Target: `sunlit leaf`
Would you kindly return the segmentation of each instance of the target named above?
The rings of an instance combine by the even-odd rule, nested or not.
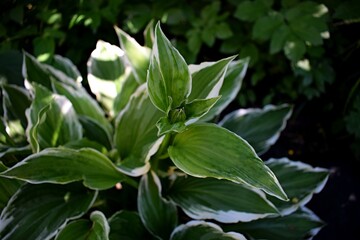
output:
[[[70,220],[81,217],[90,208],[96,197],[96,192],[89,190],[78,184],[62,185],[40,184],[35,185],[27,184],[20,188],[10,200],[6,207],[1,214],[0,221],[0,239],[52,239],[60,228]]]
[[[146,80],[147,70],[149,66],[150,55],[151,49],[144,47],[137,43],[135,39],[119,28],[115,27],[116,32],[120,42],[120,48],[125,52],[125,56],[128,60],[133,70],[136,79],[139,84],[145,83]]]
[[[280,159],[271,159],[266,161],[266,165],[275,173],[279,180],[290,201],[286,202],[280,201],[272,197],[269,198],[279,210],[281,214],[286,215],[296,211],[299,207],[303,206],[309,202],[314,194],[319,193],[324,187],[327,181],[329,173],[326,169],[320,168],[314,168],[307,164],[301,162],[291,161],[285,157]]]
[[[154,172],[150,172],[142,177],[140,182],[137,202],[138,204],[138,209],[140,217],[144,225],[147,229],[150,232],[161,239],[168,239],[172,231],[177,225],[177,211],[176,207],[173,203],[168,201],[161,196],[161,184],[159,179]]]
[[[117,163],[118,167],[122,169],[132,176],[139,176],[145,173],[149,170],[150,166],[149,162],[150,156],[156,152],[161,140],[158,139],[157,132],[156,123],[163,115],[152,103],[146,90],[146,85],[142,85],[132,96],[127,106],[121,111],[117,117],[115,125],[115,130],[114,143],[120,157],[120,161]]]
[[[77,150],[62,148],[48,148],[38,153],[33,154],[28,157],[14,166],[3,172],[0,175],[5,177],[19,179],[32,183],[45,183],[64,184],[76,181],[83,181],[84,185],[92,189],[107,189],[115,186],[115,184],[124,180],[126,176],[118,170],[115,166],[106,156],[95,150],[87,148]]]
[[[82,81],[82,77],[79,71],[75,65],[73,64],[71,60],[62,56],[58,55],[54,55],[54,56],[50,65],[59,70],[65,74],[69,77],[75,80],[76,83],[80,83]]]
[[[188,126],[187,130],[176,135],[172,144],[168,150],[170,157],[177,167],[190,175],[197,177],[212,177],[220,179],[226,179],[238,183],[244,184],[264,190],[268,194],[273,195],[281,199],[286,200],[287,198],[278,181],[275,176],[256,154],[252,147],[240,137],[233,133],[225,129],[213,124],[194,124]]]
[[[181,225],[176,228],[171,235],[171,240],[181,240],[196,239],[219,240],[247,240],[244,236],[238,233],[232,232],[224,233],[221,227],[213,223],[201,221],[191,221]]]
[[[172,45],[161,30],[159,22],[155,29],[155,40],[151,57],[149,69],[147,77],[147,82],[150,99],[157,108],[166,113],[171,109],[179,107],[189,95],[191,90],[191,76],[187,65],[184,59],[176,49]]]
[[[56,240],[67,240],[71,239],[84,240],[109,240],[109,233],[110,229],[106,218],[102,212],[98,211],[93,211],[90,216],[90,220],[82,219],[74,221],[67,225],[60,231],[56,237]]]
[[[255,150],[258,154],[262,154],[268,150],[278,139],[282,130],[285,128],[287,120],[290,118],[292,111],[292,107],[286,104],[277,106],[271,105],[266,106],[262,109],[239,109],[225,116],[223,120],[219,124],[237,134],[249,142],[249,143]]]
[[[220,222],[227,223],[235,223],[241,221],[250,221],[268,216],[277,214],[277,210],[265,197],[264,193],[255,189],[246,187],[243,185],[224,180],[219,180],[211,178],[195,178],[189,176],[177,178],[168,192],[169,198],[182,208],[187,215],[194,219],[213,219]]]

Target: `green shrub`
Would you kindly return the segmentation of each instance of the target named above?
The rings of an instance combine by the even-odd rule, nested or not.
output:
[[[275,143],[291,114],[293,108],[286,104],[277,106],[269,105],[261,109],[239,109],[227,115],[218,123],[214,120],[237,95],[248,65],[248,59],[225,58],[215,62],[205,62],[198,65],[188,65],[180,54],[171,44],[157,23],[154,31],[151,27],[145,34],[147,45],[152,45],[152,50],[139,44],[125,32],[116,28],[122,49],[100,40],[88,61],[88,82],[95,99],[81,85],[82,78],[77,69],[68,59],[55,55],[52,65],[41,63],[28,53],[24,53],[24,67],[25,87],[12,84],[11,78],[1,80],[3,117],[1,122],[0,205],[2,212],[0,218],[0,239],[7,239],[143,239],[199,239],[204,236],[210,239],[242,239],[246,237],[258,239],[300,239],[311,237],[324,223],[304,206],[316,192],[321,191],[328,177],[328,171],[284,158],[263,161],[258,157]]]

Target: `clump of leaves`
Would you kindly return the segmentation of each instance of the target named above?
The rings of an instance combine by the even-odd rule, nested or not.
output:
[[[189,66],[180,54],[171,44],[157,23],[155,30],[148,28],[145,37],[152,49],[141,46],[125,32],[116,28],[121,48],[99,41],[88,62],[88,82],[96,100],[81,85],[82,78],[74,65],[67,59],[56,55],[52,65],[41,63],[25,52],[23,71],[26,88],[11,84],[11,78],[1,81],[3,114],[1,123],[0,204],[2,211],[0,218],[0,238],[5,239],[170,239],[198,239],[204,236],[213,239],[245,239],[245,237],[258,239],[301,239],[314,235],[323,222],[304,206],[316,192],[321,191],[327,179],[328,171],[285,159],[271,159],[265,162],[259,158],[278,138],[292,112],[290,105],[268,106],[262,109],[240,109],[229,114],[219,123],[212,122],[237,95],[248,65],[248,59],[237,60],[233,57]]]

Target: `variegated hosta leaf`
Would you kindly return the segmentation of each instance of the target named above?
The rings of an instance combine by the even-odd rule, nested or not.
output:
[[[192,101],[196,99],[204,99],[211,98],[219,96],[220,89],[221,89],[226,71],[230,63],[235,57],[229,57],[220,60],[216,62],[204,62],[199,65],[188,65],[192,76],[192,84],[191,93],[189,97],[189,101]]]
[[[120,86],[121,77],[124,74],[125,68],[123,61],[124,53],[119,47],[115,46],[103,41],[99,40],[96,45],[96,49],[92,52],[87,64],[88,70],[88,80],[91,91],[97,96],[98,100],[106,106],[108,110],[112,109],[113,100],[116,96]]]
[[[213,124],[194,124],[188,126],[188,129],[176,135],[172,144],[168,149],[170,157],[177,167],[188,174],[197,177],[212,177],[220,179],[226,179],[237,183],[246,184],[250,186],[264,190],[268,194],[278,197],[280,199],[286,200],[287,198],[276,177],[273,173],[262,161],[256,154],[251,146],[239,136],[225,129]]]
[[[109,240],[127,239],[131,240],[132,239],[148,239],[150,238],[149,234],[141,221],[139,214],[136,212],[132,212],[125,210],[121,210],[113,215],[109,220],[110,230]]]
[[[24,184],[13,196],[8,203],[6,207],[1,214],[0,221],[0,239],[52,239],[60,228],[66,224],[69,220],[78,218],[87,212],[93,203],[96,197],[96,192],[85,188],[79,184],[58,185],[44,184],[39,184],[35,185],[29,184]]]
[[[233,231],[240,232],[247,235],[251,236],[252,239],[266,239],[270,240],[287,239],[301,240],[304,239],[311,239],[312,236],[316,235],[321,228],[324,224],[316,215],[306,208],[302,208],[290,215],[273,218],[272,217],[261,219],[256,220],[249,222],[239,223],[231,225],[224,225],[223,228],[226,231]]]
[[[72,104],[76,112],[79,116],[83,116],[91,120],[106,132],[108,140],[106,141],[110,141],[113,129],[111,125],[105,116],[104,112],[97,102],[88,94],[84,88],[76,88],[72,87],[60,82],[52,81],[52,85],[55,92],[66,97]]]
[[[62,148],[48,148],[40,152],[33,154],[28,157],[14,166],[1,173],[0,176],[18,179],[33,183],[48,183],[63,184],[78,181],[83,181],[83,184],[89,188],[99,190],[111,188],[117,183],[126,179],[126,176],[118,170],[112,162],[104,155],[92,149],[86,148],[77,150]]]
[[[221,227],[213,223],[201,221],[191,221],[181,225],[176,228],[171,235],[170,240],[182,240],[195,239],[218,240],[246,240],[246,238],[241,234],[233,232],[229,232],[225,233],[221,228]]]
[[[282,215],[286,215],[296,211],[299,207],[303,206],[309,202],[312,198],[313,194],[318,193],[323,189],[327,181],[329,173],[328,170],[321,168],[314,168],[307,164],[301,162],[291,161],[285,157],[280,159],[271,159],[266,161],[266,165],[275,173],[279,180],[284,190],[289,197],[290,201],[286,202],[280,201],[274,198],[270,197],[269,200],[273,202],[277,208],[278,208]]]
[[[74,82],[79,84],[80,83],[82,82],[82,77],[79,71],[75,65],[74,65],[70,59],[63,57],[59,55],[54,55],[53,60],[52,58],[51,66],[52,66],[62,72],[67,76],[74,80]]]
[[[131,96],[136,90],[139,86],[138,82],[136,80],[133,72],[131,71],[126,71],[124,75],[124,79],[123,80],[122,85],[117,95],[114,100],[113,106],[114,116],[117,116],[121,110],[125,109],[124,108],[127,104],[128,103]]]
[[[110,230],[109,225],[106,218],[102,212],[98,211],[93,211],[90,216],[90,220],[82,219],[74,221],[65,226],[58,234],[55,240],[67,240],[71,239],[82,240],[109,240],[109,234]]]
[[[147,172],[150,167],[149,159],[157,150],[161,142],[157,135],[157,129],[155,125],[156,123],[163,114],[151,103],[146,89],[146,85],[141,85],[131,98],[125,109],[121,111],[116,120],[115,127],[115,132],[114,143],[120,157],[120,162],[116,165],[129,175],[134,176],[139,176]]]
[[[172,231],[177,225],[177,211],[176,207],[173,203],[168,201],[161,196],[161,184],[159,179],[154,172],[150,171],[142,177],[140,182],[137,201],[138,209],[140,217],[144,225],[150,233],[161,239],[168,239]]]
[[[36,58],[25,52],[24,53],[24,57],[23,68],[22,70],[24,78],[31,83],[35,82],[44,86],[49,89],[51,89],[51,83],[50,76],[46,68],[46,65],[39,62]]]
[[[200,118],[209,112],[212,108],[221,98],[221,96],[219,96],[217,97],[205,99],[197,99],[185,105],[184,109],[186,114],[186,118],[189,119],[196,119]]]
[[[8,201],[19,188],[22,184],[22,182],[14,179],[8,179],[0,177],[0,190],[1,188],[0,195],[0,212],[5,207]],[[0,160],[0,170],[1,172],[6,170],[7,168]]]
[[[155,37],[154,28],[154,20],[152,19],[147,25],[143,33],[145,42],[145,46],[152,48],[154,41]]]
[[[116,32],[120,42],[120,46],[125,53],[125,57],[127,58],[134,73],[136,79],[139,84],[145,83],[146,80],[147,70],[149,66],[150,57],[151,49],[146,47],[144,47],[137,43],[135,39],[130,36],[119,28],[115,27]]]
[[[218,102],[214,105],[206,115],[201,118],[202,121],[208,121],[212,119],[216,116],[220,114],[236,97],[241,87],[243,79],[246,73],[248,66],[249,62],[249,58],[244,58],[246,59],[241,59],[236,61],[232,61],[229,65],[226,72],[221,89],[220,90],[219,94],[221,97]]]
[[[37,152],[41,149],[63,145],[68,142],[77,140],[82,138],[82,128],[76,114],[70,101],[64,97],[56,94],[53,94],[45,88],[40,85],[34,83],[35,97],[30,107],[27,111],[28,124],[27,131],[27,136],[34,152]]]
[[[155,28],[155,41],[153,46],[147,78],[147,82],[150,99],[157,108],[167,114],[170,109],[174,109],[181,106],[191,92],[191,76],[187,65],[184,59],[178,51],[173,47],[160,28],[160,23],[158,23]]]
[[[292,107],[286,104],[277,106],[271,105],[266,106],[262,109],[239,109],[227,115],[219,124],[224,127],[237,134],[249,142],[258,154],[264,153],[276,142],[280,135],[280,132],[285,128],[287,120],[290,118],[292,111]]]
[[[194,219],[213,219],[220,222],[227,223],[235,223],[241,221],[251,221],[255,219],[262,218],[271,215],[276,215],[278,212],[271,202],[267,200],[264,193],[255,189],[246,187],[243,185],[224,180],[219,180],[211,178],[195,178],[188,176],[177,178],[169,191],[169,198],[182,208],[187,215]]]

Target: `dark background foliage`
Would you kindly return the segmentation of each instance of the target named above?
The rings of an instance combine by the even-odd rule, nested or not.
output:
[[[280,139],[263,158],[270,156],[287,156],[292,159],[305,161],[315,166],[330,168],[331,174],[328,184],[320,195],[314,197],[309,206],[328,224],[314,239],[354,239],[360,232],[359,216],[360,178],[358,173],[360,154],[360,71],[359,65],[360,47],[360,2],[355,0],[344,1],[336,0],[303,1],[291,0],[267,1],[263,0],[245,1],[230,0],[224,1],[181,1],[161,0],[156,1],[94,0],[85,1],[79,0],[52,1],[48,0],[3,0],[0,4],[1,13],[0,32],[0,76],[7,81],[21,84],[21,49],[38,57],[40,61],[50,62],[54,54],[59,54],[69,58],[78,66],[84,75],[86,71],[86,62],[98,39],[118,45],[113,25],[117,25],[137,38],[138,42],[143,43],[142,33],[150,20],[161,20],[165,31],[189,63],[215,60],[225,56],[238,54],[240,57],[251,56],[250,67],[242,88],[237,99],[228,110],[238,107],[259,107],[271,103],[276,104],[285,102],[294,104],[294,113]]]

